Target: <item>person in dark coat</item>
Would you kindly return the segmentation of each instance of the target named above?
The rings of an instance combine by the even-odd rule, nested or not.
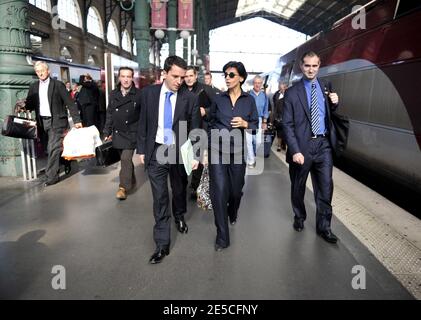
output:
[[[119,188],[116,194],[117,199],[123,200],[127,198],[127,192],[134,188],[136,181],[134,171],[134,165],[132,160],[137,140],[137,131],[140,112],[140,91],[135,86],[133,80],[134,70],[128,67],[121,67],[118,72],[119,82],[116,89],[111,92],[108,105],[104,130],[105,140],[112,140],[113,148],[118,149],[121,157],[121,169],[119,175],[120,181]]]
[[[208,125],[208,117],[210,110],[211,104],[215,99],[216,95],[211,87],[198,81],[198,72],[195,66],[187,66],[186,74],[184,80],[184,82],[179,90],[187,90],[194,94],[198,97],[199,104],[202,121],[201,122],[201,128],[207,131]],[[191,190],[190,193],[192,199],[197,199],[197,189],[200,183],[201,178],[204,167],[202,163],[199,163],[198,169],[192,172],[190,187]]]
[[[222,93],[223,92],[212,84],[212,74],[210,72],[206,72],[204,76],[204,83],[212,89],[215,95],[218,95]]]
[[[78,101],[80,105],[82,122],[83,126],[87,127],[98,124],[99,102],[99,90],[96,83],[93,80],[91,76],[88,74],[80,78],[84,80],[79,84],[82,86],[78,95]]]
[[[273,109],[272,122],[276,130],[277,140],[277,151],[286,150],[286,145],[284,140],[282,136],[282,116],[284,101],[284,95],[287,88],[287,84],[280,81],[279,85],[279,89],[273,96],[273,104],[274,108]]]
[[[99,92],[98,109],[98,130],[102,133],[104,128],[106,117],[106,104],[105,87],[100,79],[97,83],[98,88]]]

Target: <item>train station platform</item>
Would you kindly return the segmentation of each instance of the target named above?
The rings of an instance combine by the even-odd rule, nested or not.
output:
[[[293,230],[288,168],[283,159],[285,155],[275,152],[266,160],[263,174],[247,176],[237,225],[230,226],[231,246],[222,252],[215,252],[214,245],[216,231],[212,212],[203,211],[190,200],[186,220],[189,227],[188,235],[178,233],[173,222],[171,252],[160,265],[149,265],[148,260],[155,248],[152,236],[153,216],[150,186],[142,166],[136,166],[138,189],[124,201],[119,201],[114,197],[118,184],[118,165],[105,168],[93,168],[88,161],[75,166],[72,174],[58,184],[45,188],[40,181],[26,182],[10,178],[0,178],[0,299],[108,299],[223,300],[338,299],[421,299],[421,243],[419,239],[420,221],[401,211],[351,178],[335,169],[334,214],[332,229],[341,240],[333,246],[316,235],[313,193],[310,188],[306,193],[307,220],[303,231],[299,233]],[[53,289],[52,282],[56,274],[52,272],[55,266],[63,266],[65,271],[65,290]]]

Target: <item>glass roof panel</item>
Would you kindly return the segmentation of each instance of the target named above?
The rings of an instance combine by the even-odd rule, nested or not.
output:
[[[305,0],[249,0],[239,0],[236,12],[236,17],[252,14],[256,12],[263,11],[279,16],[283,18],[288,19],[307,1]]]

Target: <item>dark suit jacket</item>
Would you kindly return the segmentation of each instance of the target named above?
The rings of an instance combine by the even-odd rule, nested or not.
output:
[[[142,89],[140,97],[141,107],[141,112],[137,137],[137,154],[145,154],[145,167],[146,169],[152,156],[155,146],[155,141],[158,127],[159,109],[159,98],[162,85],[152,85]],[[180,136],[179,133],[179,125],[180,121],[187,121],[188,133],[192,130],[200,127],[201,120],[199,106],[197,96],[186,90],[178,90],[177,99],[173,119],[173,127],[172,127],[176,137],[176,149],[179,154],[179,148],[185,143],[188,134]]]
[[[292,156],[297,153],[302,153],[304,158],[308,157],[308,146],[312,136],[311,127],[311,119],[307,96],[303,80],[301,80],[286,91],[284,99],[284,104],[282,118],[282,126],[285,139],[288,147],[287,152],[286,159],[288,163],[292,162]],[[336,134],[331,122],[331,112],[337,108],[337,105],[330,104],[330,99],[323,91],[325,99],[326,116],[325,119],[326,128],[329,134],[329,140],[332,146],[336,146]],[[318,79],[320,86],[323,90],[326,86],[326,84]]]
[[[185,90],[189,91],[197,96],[198,100],[199,108],[202,107],[205,109],[205,116],[201,118],[201,127],[207,132],[209,116],[211,106],[217,96],[214,90],[209,86],[201,82],[197,81],[193,86],[192,90],[190,91],[185,83],[181,86],[180,91]]]
[[[66,89],[64,84],[57,80],[50,78],[50,81],[48,89],[48,97],[52,119],[52,128],[55,129],[68,127],[68,116],[66,106],[68,107],[74,123],[80,122],[79,112],[76,104],[71,98],[70,94]],[[35,110],[38,126],[42,128],[43,125],[40,117],[39,92],[39,80],[30,85],[25,105],[26,109],[31,111]]]

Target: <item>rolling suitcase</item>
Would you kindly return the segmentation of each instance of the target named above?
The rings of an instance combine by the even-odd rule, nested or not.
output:
[[[268,126],[268,129],[264,131],[264,157],[267,158],[270,156],[270,155],[272,144],[274,140],[275,135],[275,131],[272,127]]]

